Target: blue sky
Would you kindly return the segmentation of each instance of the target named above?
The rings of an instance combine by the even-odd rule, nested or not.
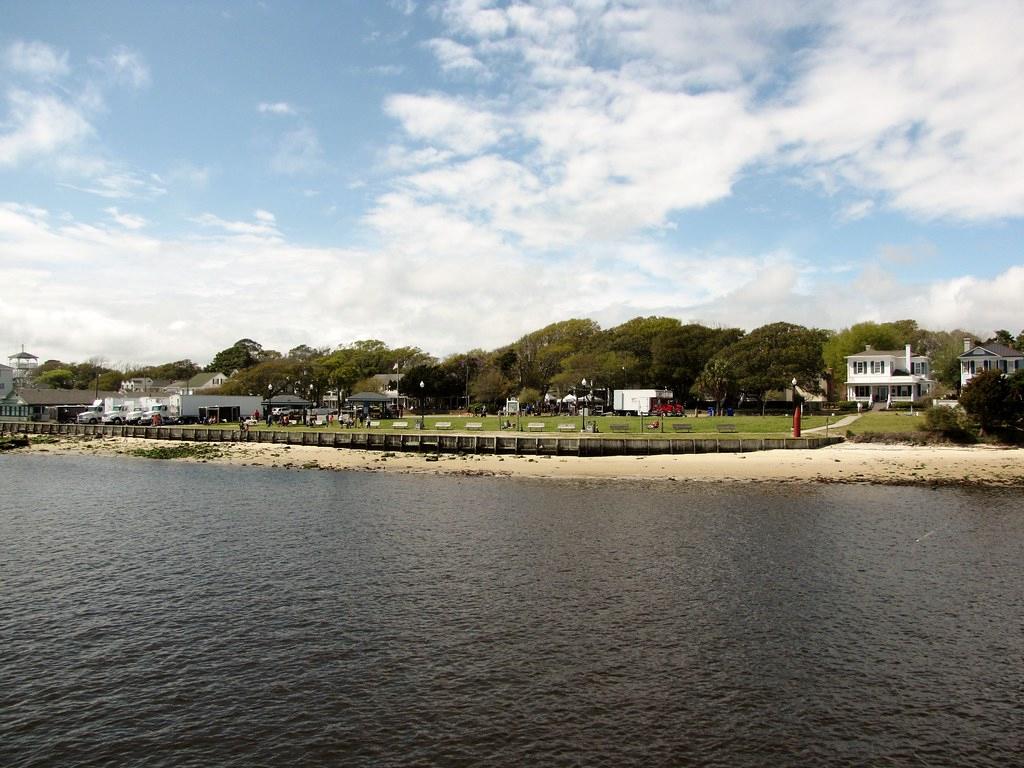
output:
[[[283,351],[301,343],[328,347],[367,337],[417,346],[435,354],[498,346],[551,321],[587,316],[606,326],[649,313],[749,329],[776,319],[838,329],[858,321],[912,318],[934,329],[1021,330],[1024,269],[1024,8],[1009,2],[686,3],[655,0],[289,2],[45,2],[5,4],[0,34],[0,271],[6,284],[0,308],[0,341],[47,358],[141,364],[189,357],[201,363],[242,336]]]

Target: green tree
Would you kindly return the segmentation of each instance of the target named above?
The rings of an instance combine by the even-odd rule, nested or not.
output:
[[[250,339],[245,338],[237,341],[230,347],[217,353],[209,365],[204,369],[208,372],[222,372],[230,376],[236,370],[240,371],[253,366],[260,362],[260,355],[263,350],[262,345]]]
[[[1010,402],[1012,395],[1010,381],[998,371],[990,370],[976,374],[963,388],[958,402],[967,414],[978,425],[982,435],[987,435],[994,429],[1007,423],[1014,415]]]
[[[503,408],[505,399],[513,392],[514,386],[512,381],[496,366],[487,366],[471,381],[471,395],[476,402]]]
[[[743,337],[743,331],[737,328],[715,329],[696,324],[690,324],[668,329],[652,341],[652,363],[651,372],[654,380],[672,390],[677,400],[685,400],[692,390],[697,379],[711,358]]]
[[[587,342],[599,332],[599,326],[593,320],[579,319],[572,319],[552,324],[522,337],[512,346],[518,370],[519,387],[531,386],[546,393],[553,377],[560,371],[563,360],[570,355],[584,348]]]
[[[869,346],[878,350],[892,350],[900,348],[911,341],[907,335],[910,330],[916,331],[916,324],[911,321],[902,321],[897,323],[885,323],[865,322],[856,324],[830,336],[824,343],[821,351],[824,367],[831,370],[836,391],[844,391],[847,378],[847,370],[846,357],[863,351]]]
[[[674,318],[655,316],[635,318],[605,331],[593,342],[595,349],[615,351],[629,356],[633,363],[626,368],[627,386],[649,387],[666,383],[658,380],[653,369],[655,355],[654,351],[659,339],[678,330],[681,326],[680,321]]]
[[[800,387],[811,392],[820,392],[820,379],[824,371],[822,347],[828,337],[828,332],[783,322],[779,322],[760,327],[719,353],[719,357],[726,361],[735,378],[738,389],[746,395],[759,398],[764,409],[765,396],[769,391],[786,389],[795,378]]]
[[[35,378],[36,382],[44,388],[61,389],[69,389],[73,388],[74,380],[74,374],[72,370],[68,368],[52,368],[39,374]]]
[[[716,403],[716,411],[720,413],[726,400],[735,394],[735,374],[731,369],[729,361],[719,355],[710,360],[697,378],[694,387],[698,394],[704,399],[710,399]]]
[[[1012,347],[1015,343],[1015,339],[1009,331],[1004,329],[995,330],[995,335],[988,341],[998,343],[1004,346]]]

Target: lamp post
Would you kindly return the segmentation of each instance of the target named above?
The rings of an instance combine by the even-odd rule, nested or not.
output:
[[[272,420],[272,407],[273,387],[273,383],[268,383],[267,387],[268,393],[267,403],[265,407],[265,418],[267,426],[270,427]]]
[[[425,382],[422,380],[420,380],[419,385],[421,394],[420,399],[420,429],[421,431],[425,429],[424,413],[423,406],[423,395],[425,386]]]
[[[794,410],[793,415],[793,437],[798,439],[801,435],[801,411],[799,397],[796,387],[797,385],[797,379],[794,377],[792,381]]]
[[[585,377],[581,381],[581,387],[583,394],[583,404],[580,408],[581,420],[581,432],[585,431],[586,405],[586,394],[587,381]]]

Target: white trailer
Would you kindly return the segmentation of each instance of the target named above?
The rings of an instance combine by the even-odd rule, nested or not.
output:
[[[247,418],[257,411],[262,412],[263,398],[258,396],[203,395],[171,395],[170,400],[170,409],[172,417],[181,418],[195,418],[205,422],[212,418],[218,421],[236,421],[240,418]]]
[[[614,410],[616,414],[635,414],[646,415],[650,413],[655,405],[663,401],[669,401],[673,399],[673,394],[672,390],[650,389],[614,390]]]

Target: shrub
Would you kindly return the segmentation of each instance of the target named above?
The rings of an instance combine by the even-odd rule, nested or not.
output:
[[[926,409],[924,423],[918,426],[920,430],[939,435],[956,442],[967,442],[972,441],[973,437],[964,426],[962,412],[959,408],[951,408],[940,406],[934,406]]]

